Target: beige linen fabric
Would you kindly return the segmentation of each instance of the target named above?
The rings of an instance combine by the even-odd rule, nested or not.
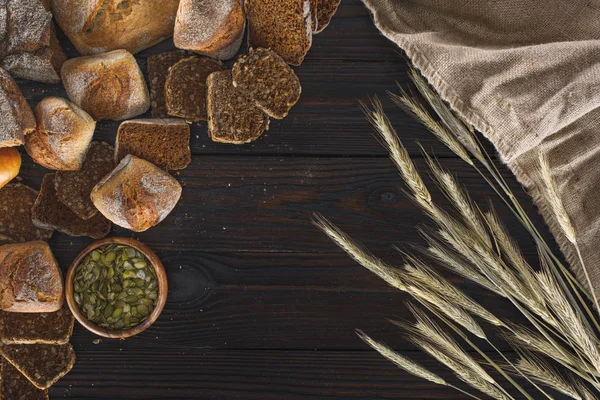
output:
[[[546,152],[564,204],[577,232],[577,239],[596,290],[596,297],[600,294],[600,0],[362,0],[374,14],[375,23],[384,35],[400,46],[412,60],[414,64],[456,112],[480,131],[495,145],[501,157],[531,194],[581,282],[586,282],[573,248],[559,228],[544,198],[546,194],[544,186],[536,172],[538,152]]]

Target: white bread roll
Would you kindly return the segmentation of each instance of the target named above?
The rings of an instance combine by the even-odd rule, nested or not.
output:
[[[0,68],[0,147],[13,147],[23,144],[25,135],[35,129],[35,119],[32,111],[16,83],[8,73]]]

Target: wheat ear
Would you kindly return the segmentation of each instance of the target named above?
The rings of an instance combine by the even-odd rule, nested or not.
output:
[[[534,380],[540,383],[572,398],[576,400],[583,400],[578,391],[573,383],[574,378],[566,379],[552,366],[540,358],[529,354],[527,355],[523,354],[517,363],[517,368],[528,375]]]

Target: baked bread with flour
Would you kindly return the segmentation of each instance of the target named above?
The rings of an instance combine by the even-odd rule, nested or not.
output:
[[[34,115],[30,107],[16,83],[6,71],[0,68],[0,147],[11,147],[18,146],[24,143],[25,135],[34,130],[36,126]]]

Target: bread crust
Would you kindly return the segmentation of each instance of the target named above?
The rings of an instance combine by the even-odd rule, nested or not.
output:
[[[34,115],[30,107],[16,83],[8,73],[0,68],[0,121],[3,121],[0,125],[0,147],[11,147],[18,146],[24,143],[24,136],[34,130],[36,125]]]
[[[70,100],[86,111],[96,120],[119,120],[128,119],[144,113],[150,108],[150,97],[143,74],[132,54],[125,50],[116,50],[108,53],[71,59],[64,63],[62,70],[63,82]]]
[[[57,23],[82,55],[98,54],[118,49],[126,49],[132,53],[136,53],[172,36],[179,0],[52,0],[52,10]]]
[[[197,53],[222,60],[226,60],[235,56],[242,43],[246,22],[242,0],[182,0],[179,5],[174,32],[174,42],[176,47],[193,51]]]

